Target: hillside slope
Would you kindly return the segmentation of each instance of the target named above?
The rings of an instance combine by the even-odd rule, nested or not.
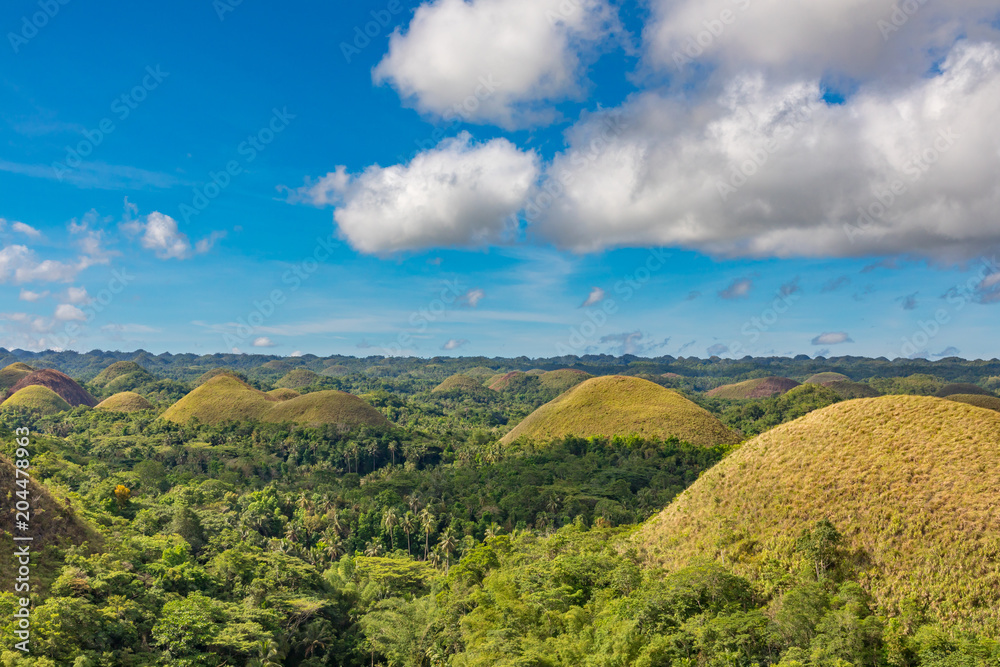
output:
[[[948,623],[995,633],[1000,626],[1000,414],[956,402],[931,397],[893,396],[838,403],[758,436],[703,475],[669,507],[645,525],[635,538],[648,561],[673,570],[700,556],[717,559],[750,578],[762,577],[765,553],[770,566],[793,563],[795,538],[822,519],[829,519],[845,537],[847,548],[859,555],[861,579],[878,601],[895,611],[909,598],[925,606]]]
[[[721,386],[706,393],[709,397],[735,400],[768,398],[786,393],[801,384],[792,379],[779,377],[769,377],[750,380],[735,384]]]

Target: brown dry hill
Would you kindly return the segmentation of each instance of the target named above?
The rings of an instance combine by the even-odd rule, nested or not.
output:
[[[756,579],[766,567],[796,568],[802,557],[794,551],[796,538],[823,518],[830,520],[845,537],[845,548],[868,559],[859,559],[862,584],[891,612],[911,598],[950,624],[995,634],[1000,630],[1000,424],[1000,414],[948,400],[915,396],[891,396],[842,402],[817,411],[754,438],[703,475],[658,516],[648,522],[635,537],[647,561],[674,570],[697,558],[718,559],[739,574]]]
[[[8,390],[5,398],[9,398],[18,391],[29,386],[42,386],[52,390],[73,407],[82,405],[92,407],[96,405],[98,401],[70,377],[58,371],[51,369],[45,369],[33,372],[24,377]]]
[[[489,389],[496,391],[502,391],[509,388],[522,378],[526,378],[533,377],[522,371],[512,371],[501,375],[491,378],[488,385]]]
[[[587,380],[539,408],[526,418],[502,439],[505,444],[523,438],[538,442],[570,435],[585,437],[638,434],[650,438],[665,439],[673,436],[697,444],[708,446],[738,442],[741,438],[707,411],[674,391],[640,378],[621,376],[604,376]]]
[[[35,369],[28,365],[21,362],[17,362],[0,369],[0,390],[5,392],[23,378],[32,373]]]
[[[801,384],[792,379],[780,377],[769,377],[767,378],[755,379],[735,384],[721,386],[706,393],[711,397],[735,400],[768,398],[786,393]]]
[[[153,405],[145,397],[133,392],[121,392],[111,396],[98,404],[95,409],[113,412],[129,413],[155,409]]]

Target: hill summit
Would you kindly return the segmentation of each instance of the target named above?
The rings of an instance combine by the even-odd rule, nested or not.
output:
[[[537,441],[572,435],[586,437],[636,434],[650,438],[677,438],[697,444],[709,446],[739,442],[739,436],[702,408],[678,393],[646,380],[623,376],[603,376],[584,381],[533,412],[501,440],[506,444],[522,437]]]

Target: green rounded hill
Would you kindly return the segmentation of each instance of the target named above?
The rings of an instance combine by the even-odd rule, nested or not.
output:
[[[279,401],[289,400],[297,397],[301,395],[298,391],[290,388],[279,388],[266,392],[266,396]]]
[[[308,425],[337,424],[350,427],[369,426],[385,428],[390,426],[390,422],[376,409],[358,397],[341,391],[330,390],[315,392],[275,404],[263,415],[261,421],[282,423],[289,422]]]
[[[841,399],[872,398],[881,396],[880,392],[867,384],[850,381],[836,381],[832,382],[824,383],[821,385],[833,390]]]
[[[46,387],[38,385],[31,385],[17,391],[0,405],[0,409],[20,408],[39,411],[44,416],[49,416],[72,409],[71,405],[55,392]]]
[[[30,386],[43,386],[53,391],[73,407],[84,406],[94,407],[98,401],[74,380],[62,372],[51,369],[45,369],[32,372],[25,376],[7,391],[7,399],[19,391]]]
[[[947,397],[947,400],[955,401],[978,407],[1000,412],[1000,397],[977,394],[954,394]]]
[[[282,388],[301,389],[315,384],[320,380],[322,376],[314,372],[307,369],[298,368],[292,370],[287,373],[273,385],[276,388]]]
[[[207,424],[218,424],[236,421],[259,420],[260,415],[274,402],[262,392],[250,386],[238,378],[228,374],[217,374],[172,405],[162,416],[166,420],[185,424],[195,419]]]
[[[113,384],[120,386],[126,382],[134,388],[151,381],[156,380],[154,376],[141,366],[133,361],[119,361],[110,365],[103,370],[91,381],[92,385],[103,388],[108,388]]]
[[[1000,628],[1000,529],[995,508],[1000,504],[1000,414],[935,397],[889,396],[838,403],[757,436],[704,474],[659,515],[648,522],[634,538],[647,561],[674,570],[702,558],[721,560],[737,573],[754,579],[770,567],[799,568],[802,557],[795,549],[796,538],[822,520],[827,519],[844,535],[844,551],[859,568],[861,582],[890,613],[914,601],[948,623],[995,634]]]
[[[155,409],[154,406],[146,398],[136,393],[127,391],[114,394],[97,405],[95,409],[113,412],[129,413]]]
[[[547,372],[541,375],[539,379],[542,386],[547,389],[556,391],[563,392],[593,377],[592,375],[583,371],[575,369],[561,369]]]
[[[822,385],[834,382],[840,382],[851,381],[851,378],[843,374],[834,372],[822,372],[813,375],[805,380],[803,384],[818,384]]]
[[[569,435],[585,437],[637,434],[649,438],[663,439],[674,437],[696,444],[708,446],[738,442],[741,438],[708,412],[676,392],[640,378],[620,376],[604,376],[587,380],[539,408],[526,418],[501,440],[506,444],[521,438],[537,441],[545,441]]]
[[[488,385],[489,389],[500,392],[506,391],[515,392],[536,388],[540,385],[540,380],[538,376],[533,375],[520,371],[512,371],[497,378]]]
[[[322,391],[282,400],[266,394],[231,376],[222,375],[214,378],[193,391],[169,408],[163,415],[164,419],[179,423],[186,423],[196,419],[205,424],[222,424],[228,422],[252,421],[273,422],[292,422],[300,424],[340,424],[351,426],[367,425],[384,427],[390,424],[382,414],[356,396],[337,391]]]
[[[457,374],[449,377],[433,389],[431,393],[449,393],[453,392],[460,393],[475,393],[480,394],[488,392],[488,389],[475,379],[463,374]]]
[[[32,373],[35,369],[21,362],[17,362],[0,369],[0,391],[6,391],[12,387],[23,378]]]
[[[750,380],[735,384],[721,386],[708,392],[707,397],[735,400],[769,398],[778,395],[783,395],[801,384],[788,378],[778,377],[769,377]]]
[[[994,396],[993,393],[974,384],[966,383],[954,383],[946,385],[939,390],[936,395],[943,398],[953,395],[975,395]]]
[[[224,376],[232,377],[237,379],[246,384],[247,379],[245,375],[231,369],[219,367],[208,371],[203,374],[196,380],[195,385],[196,387],[200,387],[215,377]]]

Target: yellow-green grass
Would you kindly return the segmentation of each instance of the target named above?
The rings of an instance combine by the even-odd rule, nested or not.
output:
[[[130,379],[137,381],[137,385],[147,381],[154,380],[154,376],[141,366],[133,361],[120,361],[111,364],[99,373],[91,382],[92,385],[100,387],[106,387],[115,381],[125,377],[132,376]]]
[[[196,419],[205,424],[218,424],[243,421],[288,422],[303,424],[330,424],[386,426],[389,422],[377,410],[357,397],[343,392],[333,391],[317,392],[283,400],[268,395],[231,376],[222,375],[212,379],[177,402],[164,413],[163,419],[179,423],[186,423]]]
[[[431,393],[446,393],[450,392],[471,393],[483,393],[489,391],[478,380],[463,374],[457,374],[449,377],[433,389]]]
[[[520,379],[525,378],[533,377],[522,371],[512,371],[492,378],[488,385],[489,389],[496,391],[502,391],[512,386],[517,384]]]
[[[129,413],[154,409],[153,404],[149,402],[145,397],[133,392],[121,392],[115,394],[98,404],[95,409],[113,412]]]
[[[40,385],[31,385],[17,391],[0,405],[0,409],[21,408],[31,410],[37,410],[44,416],[49,416],[72,409],[71,405],[55,392],[48,388]]]
[[[98,401],[74,380],[62,372],[52,369],[42,369],[25,376],[7,391],[6,397],[10,397],[15,393],[29,386],[43,386],[53,391],[73,407],[82,406],[94,407]]]
[[[593,376],[583,371],[575,369],[561,369],[544,373],[539,378],[541,385],[547,389],[562,392],[567,390],[589,379]]]
[[[954,394],[947,397],[947,400],[955,401],[995,411],[1000,412],[1000,397],[977,394]]]
[[[822,372],[813,375],[804,381],[804,384],[825,384],[834,382],[851,381],[851,378],[843,374],[834,372]]]
[[[767,398],[786,393],[801,384],[792,379],[779,377],[770,377],[750,380],[735,384],[721,386],[708,392],[707,396],[717,398],[736,400]]]
[[[869,385],[850,381],[836,381],[832,382],[822,383],[822,385],[834,391],[841,399],[871,398],[881,396],[881,393]]]
[[[172,405],[163,415],[164,419],[179,423],[186,423],[196,419],[205,424],[218,424],[235,421],[259,420],[260,416],[276,401],[232,375],[219,374],[204,383]]]
[[[510,443],[521,438],[537,442],[547,441],[569,435],[584,437],[637,434],[652,439],[675,437],[692,443],[707,446],[739,442],[739,436],[704,409],[674,391],[640,378],[620,376],[604,376],[587,380],[537,409],[503,438],[501,442]]]
[[[943,398],[953,395],[977,395],[994,396],[993,393],[974,384],[966,383],[952,383],[946,385],[939,390],[936,395]]]
[[[263,363],[261,368],[277,372],[286,373],[298,366],[298,364],[288,360],[282,359],[274,360]]]
[[[292,370],[287,373],[273,385],[276,388],[287,388],[298,389],[311,386],[320,380],[322,376],[314,372],[307,369],[298,368]]]
[[[537,369],[532,369],[526,372],[527,375],[538,376],[542,376],[548,371],[546,371],[542,369],[539,369],[535,368]]]
[[[266,396],[279,401],[289,400],[297,397],[301,395],[298,391],[290,388],[279,388],[266,392]]]
[[[796,538],[823,518],[831,521],[844,536],[844,548],[858,568],[861,582],[885,608],[894,613],[910,598],[949,624],[995,634],[1000,630],[1000,530],[996,509],[1000,504],[1000,414],[949,400],[916,396],[891,396],[838,403],[755,437],[703,475],[658,516],[648,522],[634,538],[647,562],[673,571],[696,558],[716,559],[765,587],[779,569],[800,567],[802,556],[795,551]]]
[[[7,366],[0,370],[0,391],[6,391],[12,387],[23,378],[35,371],[33,368],[21,362],[16,362]]]
[[[334,364],[327,366],[323,370],[321,374],[336,377],[346,375],[350,373],[350,368],[342,364]]]
[[[337,424],[353,427],[364,426],[387,427],[391,424],[379,411],[358,397],[344,392],[331,390],[311,393],[272,405],[261,417],[261,421],[282,423],[287,422],[310,425],[329,424]]]

